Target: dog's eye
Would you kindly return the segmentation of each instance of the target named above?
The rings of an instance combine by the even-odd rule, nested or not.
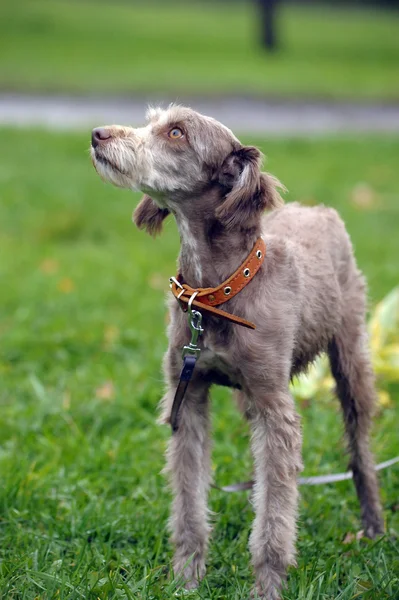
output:
[[[168,137],[172,139],[177,139],[183,137],[183,131],[179,128],[174,128],[170,130],[168,134]]]

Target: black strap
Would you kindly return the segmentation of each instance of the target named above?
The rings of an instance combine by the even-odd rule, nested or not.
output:
[[[183,360],[183,367],[180,376],[180,380],[176,390],[173,402],[170,420],[173,434],[178,430],[178,416],[179,410],[184,399],[185,394],[190,381],[191,380],[196,363],[197,357],[193,355],[186,355]]]

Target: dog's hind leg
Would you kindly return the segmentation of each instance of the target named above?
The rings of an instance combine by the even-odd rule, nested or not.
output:
[[[342,407],[350,456],[350,464],[357,493],[360,502],[363,526],[366,535],[372,538],[383,531],[383,521],[379,493],[378,482],[370,447],[369,434],[375,399],[375,390],[374,377],[369,355],[365,318],[363,283],[360,277],[354,280],[354,291],[352,297],[346,299],[345,310],[340,330],[329,345],[329,356],[333,375],[336,381],[337,392]]]
[[[254,492],[255,518],[250,539],[250,546],[256,579],[256,590],[259,596],[268,600],[277,600],[280,596],[280,590],[286,578],[287,567],[295,562],[296,521],[298,496],[297,485],[297,474],[302,469],[301,450],[301,433],[299,417],[296,413],[292,397],[288,391],[268,393],[264,409],[257,411],[251,416],[252,438],[252,448],[255,465],[255,483]]]
[[[182,578],[187,589],[196,587],[205,573],[205,559],[210,529],[208,522],[207,496],[211,481],[210,464],[209,417],[209,405],[208,398],[209,384],[193,380],[189,386],[183,403],[180,409],[178,430],[172,434],[167,452],[167,464],[165,470],[169,474],[174,497],[170,520],[170,527],[175,550],[173,563],[175,576]],[[169,416],[174,394],[174,389],[166,395],[164,402],[164,414]]]

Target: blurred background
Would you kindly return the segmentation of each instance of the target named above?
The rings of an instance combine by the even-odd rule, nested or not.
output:
[[[178,592],[178,584],[167,577],[171,553],[166,528],[169,498],[160,472],[169,431],[155,424],[157,404],[163,392],[161,362],[167,343],[165,298],[169,276],[175,272],[179,241],[172,219],[156,241],[135,230],[130,216],[140,196],[102,183],[91,166],[88,152],[91,127],[111,122],[142,126],[147,104],[187,103],[227,124],[244,142],[258,145],[267,157],[266,167],[288,187],[287,201],[334,206],[341,214],[353,240],[358,261],[369,282],[369,330],[379,395],[372,441],[377,463],[399,454],[398,426],[399,404],[399,2],[247,0],[146,0],[0,0],[0,409],[0,472],[0,596],[9,599],[49,599],[170,598]],[[291,572],[285,599],[395,599],[399,588],[398,537],[399,477],[397,467],[380,473],[387,535],[376,545],[362,540],[357,502],[351,482],[302,491],[298,569]],[[227,495],[212,489],[211,508],[216,514],[208,577],[192,598],[240,600],[249,594],[247,537],[253,513],[246,494]],[[303,421],[305,475],[344,471],[347,466],[338,404],[334,397],[327,365],[322,361],[293,387]],[[216,389],[213,395],[214,477],[219,484],[250,478],[249,433],[226,390]]]
[[[386,8],[398,8],[398,0],[348,2],[344,0],[328,3],[320,1],[248,0],[165,0],[161,1],[51,0],[2,0],[1,31],[1,86],[3,90],[41,93],[146,95],[155,93],[172,97],[192,94],[217,96],[222,94],[282,98],[337,99],[396,101],[399,94],[398,72],[397,11]]]

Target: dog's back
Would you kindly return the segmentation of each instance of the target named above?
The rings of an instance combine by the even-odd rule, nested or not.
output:
[[[292,374],[299,372],[322,350],[327,350],[329,343],[341,326],[345,303],[355,303],[361,313],[364,309],[365,291],[364,278],[356,266],[351,243],[343,222],[335,210],[324,206],[306,207],[293,203],[270,213],[263,220],[263,230],[266,241],[278,238],[284,242],[287,251],[291,256],[295,271],[295,278],[300,279],[296,299],[298,314],[297,330],[302,333],[296,337],[297,341],[294,352]],[[274,244],[269,243],[272,253]]]
[[[313,207],[307,207],[294,202],[286,205],[281,209],[273,211],[263,218],[263,230],[266,235],[275,235],[288,240],[289,244],[296,245],[296,252],[303,256],[306,260],[311,261],[313,256],[318,261],[328,257],[341,284],[344,285],[348,274],[348,267],[354,265],[352,246],[343,221],[334,209],[321,205]]]

